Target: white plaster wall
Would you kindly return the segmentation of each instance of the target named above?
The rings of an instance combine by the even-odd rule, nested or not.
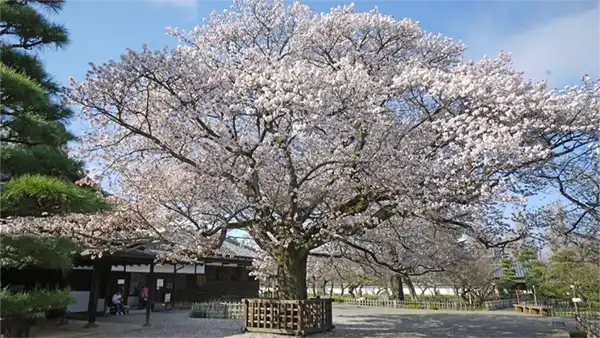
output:
[[[369,294],[370,295],[376,295],[379,290],[384,291],[377,287],[369,286],[365,286],[361,289],[363,295]],[[455,295],[453,288],[438,288],[437,291],[442,295]],[[333,287],[333,294],[339,295],[342,293],[342,289],[339,287]],[[433,289],[426,289],[424,295],[434,295]],[[415,290],[418,296],[422,293],[422,289],[415,286]],[[408,288],[404,288],[404,292],[406,295],[410,294],[410,290]],[[331,287],[327,286],[326,289],[327,293],[329,293]],[[312,287],[307,289],[310,294],[313,290]],[[348,288],[344,289],[344,294],[348,294]],[[321,288],[317,288],[317,292],[321,292]],[[266,289],[261,288],[261,291],[266,291]],[[359,292],[355,288],[354,293]]]

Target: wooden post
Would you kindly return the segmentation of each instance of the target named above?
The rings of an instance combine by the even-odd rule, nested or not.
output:
[[[128,302],[130,285],[130,276],[127,272],[126,267],[126,265],[123,265],[124,269],[123,268],[124,277],[123,275],[124,283],[122,287],[122,297],[123,295],[122,301],[125,306],[129,306]]]
[[[171,308],[174,309],[175,307],[175,298],[176,282],[177,264],[176,262],[174,265],[173,281],[172,286],[170,303],[172,304]]]
[[[101,267],[98,262],[94,262],[93,267],[92,278],[92,282],[88,302],[88,323],[83,327],[88,328],[94,328],[98,326],[96,323],[97,301],[100,287],[100,283],[102,271]]]
[[[246,299],[242,299],[242,305],[244,313],[243,319],[244,317],[244,323],[242,331],[245,332],[246,332],[246,328],[248,324],[248,313],[249,309],[248,306],[248,302]]]
[[[302,336],[303,334],[303,326],[304,328],[303,321],[303,308],[304,302],[305,301],[299,300],[296,306],[298,307],[298,318],[297,336]]]
[[[146,306],[146,311],[145,324],[142,326],[151,326],[150,321],[149,323],[151,309],[154,302],[155,292],[155,284],[156,282],[154,276],[154,263],[153,261],[150,265],[150,271],[148,277],[148,285],[149,291],[148,300]]]
[[[104,300],[103,313],[107,313],[106,312],[109,307],[109,303],[112,302],[112,294],[110,293],[110,289],[111,285],[110,280],[111,280],[110,276],[112,269],[112,265],[107,265],[109,266],[104,267],[103,274],[103,279],[106,283],[105,289],[104,292]]]

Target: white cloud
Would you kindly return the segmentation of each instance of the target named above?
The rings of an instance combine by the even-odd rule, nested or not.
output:
[[[153,0],[156,5],[168,7],[173,7],[183,9],[192,9],[194,10],[198,8],[198,0]]]
[[[479,30],[471,36],[468,54],[476,59],[484,55],[495,55],[501,50],[511,52],[516,69],[524,71],[526,77],[535,80],[547,79],[550,87],[561,87],[567,84],[576,84],[583,75],[587,74],[595,78],[600,77],[600,6],[568,15],[553,18],[532,27],[526,30],[509,35],[504,35],[500,29],[491,29]]]

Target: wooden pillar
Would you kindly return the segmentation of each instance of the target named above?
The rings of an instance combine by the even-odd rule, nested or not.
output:
[[[131,274],[127,272],[126,267],[126,265],[124,265],[124,271],[123,269],[124,274],[125,284],[123,284],[123,304],[127,306],[128,304],[129,306],[128,301],[129,295]]]
[[[154,262],[150,264],[150,269],[148,277],[148,283],[147,283],[149,291],[147,304],[146,305],[146,317],[144,326],[151,326],[150,322],[150,314],[152,306],[153,306],[155,294],[155,286],[156,282],[154,274]]]
[[[111,277],[112,267],[113,266],[109,265],[105,267],[104,268],[104,272],[103,279],[106,283],[105,289],[104,292],[104,299],[103,314],[104,312],[105,314],[109,307],[109,305],[112,301],[112,295],[110,291],[111,283]]]
[[[100,283],[102,276],[102,268],[98,262],[94,262],[93,267],[92,280],[88,302],[88,323],[84,327],[88,328],[92,328],[97,327],[96,320],[97,303],[98,297],[100,290]]]
[[[176,288],[176,279],[177,267],[177,263],[175,263],[174,266],[173,281],[172,285],[171,298],[172,309],[174,309]]]

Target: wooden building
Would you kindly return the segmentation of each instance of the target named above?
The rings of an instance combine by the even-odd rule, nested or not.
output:
[[[96,298],[96,312],[103,313],[109,304],[105,302],[118,290],[123,294],[124,303],[134,309],[138,307],[140,290],[145,286],[154,287],[154,292],[149,292],[156,308],[186,307],[195,302],[215,300],[225,300],[238,301],[244,298],[258,296],[259,282],[248,273],[256,252],[232,240],[225,240],[220,248],[210,257],[204,257],[195,264],[153,264],[155,256],[150,250],[141,250],[105,255],[101,258],[92,260],[85,257],[78,257],[73,268],[64,275],[57,271],[34,268],[2,271],[2,286],[11,285],[12,290],[29,289],[37,286],[48,287],[68,287],[76,302],[68,307],[67,312],[87,312],[93,308],[92,298]],[[97,297],[91,297],[95,280],[97,284]],[[94,273],[98,274],[94,279]]]

